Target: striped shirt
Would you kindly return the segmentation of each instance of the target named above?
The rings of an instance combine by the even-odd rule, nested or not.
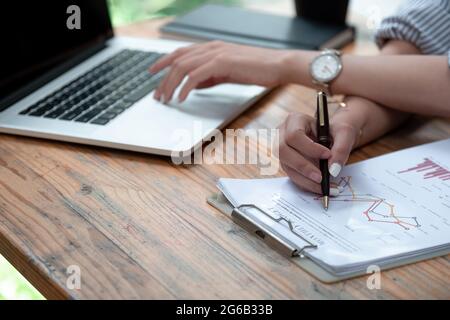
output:
[[[448,55],[450,68],[450,0],[407,0],[399,9],[397,13],[382,20],[381,24],[375,35],[376,43],[381,48],[388,40],[392,39],[408,41],[418,47],[423,54],[436,55]]]

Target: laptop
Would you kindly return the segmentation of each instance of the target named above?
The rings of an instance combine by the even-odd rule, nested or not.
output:
[[[175,102],[163,104],[153,99],[152,93],[164,76],[164,72],[152,75],[147,69],[161,56],[189,43],[169,40],[114,37],[106,0],[62,0],[46,1],[10,1],[3,6],[0,22],[0,32],[2,36],[2,57],[0,61],[0,132],[12,134],[80,143],[162,155],[189,154],[212,136],[216,129],[223,127],[241,113],[266,92],[262,87],[227,84],[204,90],[195,90],[182,105]]]

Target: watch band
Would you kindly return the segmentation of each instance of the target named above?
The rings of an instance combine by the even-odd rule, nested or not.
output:
[[[331,91],[330,86],[328,83],[316,81],[314,78],[312,81],[315,86],[316,86],[316,90],[319,92],[321,91],[325,93],[326,95],[330,97],[333,95]]]

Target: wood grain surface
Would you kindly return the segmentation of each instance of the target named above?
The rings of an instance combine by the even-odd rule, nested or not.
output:
[[[357,299],[450,298],[450,267],[449,256],[438,258],[391,270],[382,273],[382,289],[369,291],[366,286],[367,277],[362,277],[331,285],[323,284],[243,230],[206,203],[205,198],[216,191],[215,184],[218,177],[251,178],[261,177],[259,169],[256,165],[174,165],[169,158],[110,149],[1,134],[0,139],[0,252],[40,291],[48,298],[101,299],[175,298],[204,299],[301,299],[310,298]],[[297,86],[292,85],[274,90],[232,123],[228,128],[275,128],[290,112],[299,111],[312,113],[314,108],[314,91]],[[416,118],[410,120],[404,127],[352,153],[350,163],[405,148],[450,137],[450,119]],[[118,29],[117,35],[158,36],[156,29],[161,21],[140,23]],[[67,268],[72,265],[79,266],[81,273],[81,290],[72,290],[67,287]]]

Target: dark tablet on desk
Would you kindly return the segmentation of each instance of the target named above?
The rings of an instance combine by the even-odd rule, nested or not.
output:
[[[354,40],[355,32],[354,28],[342,23],[326,23],[313,19],[309,19],[302,17],[292,17],[276,15],[231,6],[215,5],[204,5],[180,17],[162,27],[161,31],[167,34],[197,39],[210,40],[220,40],[265,47],[284,49],[294,48],[303,49],[340,48]]]

